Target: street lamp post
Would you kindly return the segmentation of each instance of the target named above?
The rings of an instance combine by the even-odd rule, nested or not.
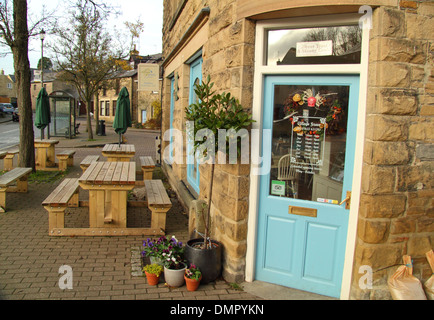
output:
[[[40,32],[41,46],[41,90],[44,86],[43,69],[43,60],[44,56],[43,54],[45,35],[46,34],[43,28]],[[47,137],[49,140],[50,136],[50,132],[49,123],[47,126]],[[41,139],[44,139],[44,130],[41,130]]]

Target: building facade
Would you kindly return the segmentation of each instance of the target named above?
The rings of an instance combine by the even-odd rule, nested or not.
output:
[[[170,129],[172,133],[164,136],[163,150],[176,139],[175,132],[182,135],[182,148],[166,151],[166,160],[162,165],[173,188],[190,212],[191,229],[197,225],[197,208],[208,201],[210,166],[198,163],[189,151],[185,108],[195,101],[194,85],[210,76],[217,92],[231,92],[252,115],[255,121],[250,132],[248,164],[216,164],[211,207],[212,237],[223,244],[223,277],[230,282],[259,280],[344,299],[391,299],[386,281],[402,261],[403,254],[413,258],[414,275],[424,282],[432,274],[424,254],[434,247],[433,186],[433,118],[434,112],[433,25],[434,5],[431,1],[369,0],[323,1],[264,1],[230,0],[221,1],[180,0],[164,2],[163,47],[163,133]]]
[[[125,61],[124,67],[114,73],[105,83],[99,92],[98,99],[99,108],[98,109],[99,114],[98,119],[113,122],[115,116],[116,104],[119,92],[123,87],[127,87],[130,97],[130,101],[132,121],[136,123],[143,124],[152,119],[154,114],[152,104],[155,101],[161,101],[161,80],[159,80],[158,90],[151,90],[145,91],[139,89],[138,69],[140,64],[161,64],[161,54],[142,56],[133,51],[129,60]],[[162,76],[159,74],[159,78]]]
[[[17,97],[16,90],[15,80],[13,75],[5,75],[3,68],[1,71],[0,69],[0,102],[11,103],[15,104],[16,106],[16,101]]]

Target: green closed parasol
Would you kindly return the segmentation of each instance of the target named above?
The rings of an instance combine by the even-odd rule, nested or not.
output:
[[[119,146],[121,142],[121,135],[127,131],[127,128],[132,126],[132,122],[131,118],[129,94],[127,88],[123,87],[120,92],[118,96],[115,116],[113,124],[113,128],[115,129],[115,132],[119,134]]]
[[[35,126],[39,129],[41,129],[41,139],[44,139],[44,130],[51,121],[50,107],[48,94],[44,87],[42,87],[38,95],[36,103]]]

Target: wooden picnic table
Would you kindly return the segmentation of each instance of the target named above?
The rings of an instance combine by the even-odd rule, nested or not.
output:
[[[139,227],[135,228],[127,228],[127,202],[128,192],[136,186],[136,162],[115,162],[92,162],[78,180],[78,185],[85,190],[89,190],[89,228],[64,228],[64,216],[65,210],[68,206],[87,206],[73,197],[78,193],[72,178],[64,182],[42,203],[49,213],[50,228],[49,232],[50,236],[119,236],[134,235],[138,236],[147,235],[164,235],[166,226],[166,215],[172,204],[161,180],[146,180],[144,183],[146,187],[147,197],[146,203],[151,213],[151,226],[146,228]],[[77,205],[71,205],[72,200]]]
[[[135,154],[135,146],[131,144],[107,144],[103,147],[102,154],[103,156],[107,157],[107,161],[111,162],[112,161],[121,161],[127,162],[131,161]]]
[[[82,189],[89,190],[89,224],[90,228],[126,228],[127,208],[127,198],[128,192],[134,188],[136,179],[136,162],[93,162],[79,179],[79,184]]]
[[[47,168],[56,166],[55,161],[55,145],[59,143],[59,140],[45,139],[34,139],[34,145],[37,150],[36,163],[36,169],[42,170]]]

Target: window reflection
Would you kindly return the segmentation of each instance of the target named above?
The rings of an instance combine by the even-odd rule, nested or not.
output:
[[[356,64],[360,63],[362,30],[357,26],[342,26],[338,27],[311,28],[297,29],[268,30],[267,65],[286,65],[309,64]],[[323,50],[329,47],[330,45],[330,50]]]
[[[273,141],[272,150],[272,165],[270,177],[270,195],[337,204],[341,200],[344,172],[349,90],[349,86],[325,86],[275,85],[274,92]]]

